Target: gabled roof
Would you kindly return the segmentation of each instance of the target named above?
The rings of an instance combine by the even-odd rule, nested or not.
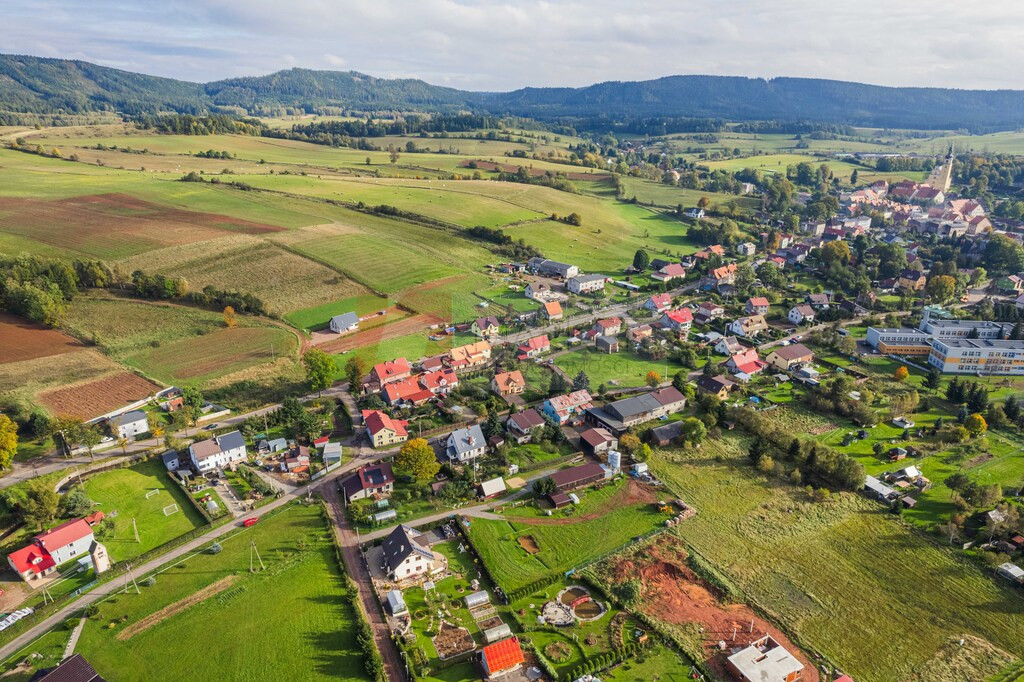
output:
[[[770,305],[769,300],[765,297],[751,297],[748,302],[751,306],[758,307],[764,307]]]
[[[801,305],[794,306],[793,310],[797,311],[802,317],[813,317],[815,313],[814,309],[808,305],[801,304]]]
[[[448,441],[448,450],[449,454],[459,455],[479,448],[485,446],[486,442],[481,428],[479,424],[475,424],[469,427],[455,430],[450,435]]]
[[[345,328],[358,324],[359,318],[355,312],[348,312],[332,317],[330,323],[340,327]]]
[[[394,482],[393,470],[390,463],[381,463],[372,465],[365,465],[341,482],[347,496],[369,489],[381,487]]]
[[[667,277],[681,277],[686,275],[686,271],[681,264],[675,263],[671,263],[657,271],[657,274]]]
[[[457,374],[450,369],[444,369],[430,372],[420,375],[419,380],[420,384],[426,389],[433,389],[456,386],[459,382]]]
[[[597,427],[599,428],[591,428],[585,431],[581,435],[581,439],[587,443],[592,447],[597,447],[615,440],[614,436],[606,429]]]
[[[106,682],[87,661],[81,654],[76,654],[61,661],[57,666],[40,673],[31,679],[35,682]]]
[[[67,521],[36,536],[34,540],[41,547],[48,551],[54,551],[93,534],[92,529],[84,519],[79,518]]]
[[[456,362],[468,360],[476,356],[483,355],[490,351],[491,345],[486,341],[481,340],[475,343],[468,344],[451,349],[450,354],[452,360]]]
[[[599,327],[603,329],[607,329],[612,327],[621,326],[622,322],[621,318],[617,317],[608,318],[600,319],[594,322],[594,326]]]
[[[677,310],[671,310],[664,313],[664,316],[676,324],[685,324],[693,322],[693,316],[691,312],[688,308],[682,308]]]
[[[699,388],[712,393],[717,393],[723,388],[731,389],[736,383],[723,377],[709,377],[702,374],[697,378],[696,383]]]
[[[135,423],[139,421],[147,421],[147,416],[145,412],[141,410],[133,410],[111,418],[110,422],[117,426],[122,426]]]
[[[550,477],[555,483],[558,488],[565,486],[573,486],[582,481],[603,476],[604,471],[600,464],[592,462],[561,470],[552,474]]]
[[[493,380],[499,391],[504,391],[511,390],[516,387],[523,387],[525,384],[521,371],[515,369],[514,371],[496,374]]]
[[[407,422],[403,420],[394,420],[384,412],[376,410],[364,410],[362,414],[365,424],[369,432],[374,435],[384,430],[391,430],[398,436],[407,436],[406,426]]]
[[[410,372],[410,366],[406,358],[402,357],[374,365],[373,372],[379,381],[384,381]]]
[[[670,294],[666,293],[660,293],[656,294],[652,294],[648,300],[656,307],[660,309],[670,307],[672,302],[672,298]]]
[[[560,302],[556,301],[545,302],[544,307],[546,314],[550,316],[561,315],[563,311]]]
[[[547,400],[555,411],[567,410],[587,404],[591,402],[591,396],[587,390],[579,390],[571,393],[552,397]]]
[[[520,349],[529,350],[538,350],[550,347],[550,342],[547,335],[541,335],[539,336],[532,337],[520,346]]]
[[[389,571],[393,571],[401,565],[404,560],[414,553],[419,554],[426,559],[433,560],[434,554],[422,543],[422,533],[404,525],[399,525],[382,543],[383,554],[385,563]]]
[[[24,573],[30,570],[36,573],[42,573],[55,565],[55,562],[49,553],[35,544],[31,543],[8,554],[9,559],[19,573]]]
[[[803,344],[798,343],[787,346],[782,346],[772,350],[772,354],[777,355],[784,360],[791,361],[803,358],[809,356],[813,356],[813,352]]]
[[[476,319],[474,323],[479,329],[486,329],[492,327],[500,327],[499,322],[495,316],[487,316]]]
[[[514,414],[509,417],[508,421],[513,423],[519,431],[525,433],[534,428],[542,426],[546,423],[544,417],[535,409],[531,408]]]

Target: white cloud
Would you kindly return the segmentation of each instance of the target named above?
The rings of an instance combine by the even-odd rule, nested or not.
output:
[[[293,66],[326,69],[350,68],[383,77],[412,76],[460,88],[498,90],[529,86],[578,86],[606,80],[637,80],[676,74],[819,77],[884,84],[984,88],[1024,88],[1024,73],[1011,67],[1024,59],[1024,4],[1000,0],[969,4],[958,0],[902,0],[879,8],[853,3],[789,0],[779,3],[732,0],[619,1],[611,0],[290,0],[286,5],[272,0],[166,0],[160,4],[110,0],[6,0],[5,15],[18,30],[5,33],[3,51],[78,58],[165,76],[202,80],[266,73]]]

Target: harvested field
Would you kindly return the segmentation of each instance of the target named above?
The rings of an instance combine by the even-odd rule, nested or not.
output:
[[[522,548],[531,554],[536,554],[540,552],[540,548],[533,537],[528,535],[517,537],[517,541]]]
[[[188,597],[173,603],[131,624],[117,634],[117,640],[125,641],[196,604],[201,602],[225,590],[235,582],[237,576],[232,575],[221,579],[200,589]]]
[[[480,160],[467,160],[460,163],[460,167],[466,168],[470,168],[470,163],[474,163],[477,169],[488,171],[500,171],[508,173],[512,173],[517,172],[519,168],[528,166],[528,164],[522,164],[498,163]],[[589,172],[567,171],[564,173],[569,180],[590,180],[595,181],[610,180],[611,174],[604,172]],[[546,169],[534,168],[526,168],[532,177],[542,176],[547,172]]]
[[[280,227],[248,221],[217,214],[191,211],[157,205],[125,194],[88,195],[49,201],[25,198],[0,197],[0,232],[36,241],[54,248],[99,258],[121,258],[162,247],[204,241],[224,236],[225,232],[240,232],[248,234],[265,234],[282,231]]]
[[[75,339],[55,330],[31,323],[21,318],[0,312],[0,364],[18,362],[57,355],[83,349],[84,345]]]
[[[76,353],[68,353],[18,362],[0,363],[0,395],[18,396],[27,399],[34,398],[36,393],[60,386],[96,379],[102,376],[121,371],[121,367],[104,355],[92,349],[85,349]]]
[[[714,589],[684,564],[686,553],[681,541],[673,536],[662,536],[659,540],[645,547],[643,551],[621,558],[609,560],[601,569],[601,575],[609,577],[617,583],[630,579],[639,579],[642,584],[642,597],[638,600],[640,610],[647,615],[681,629],[698,623],[699,627],[694,636],[698,637],[706,655],[705,663],[724,679],[729,678],[724,666],[725,656],[718,648],[718,641],[726,641],[730,647],[746,645],[768,633],[804,664],[803,681],[815,682],[820,678],[812,661],[789,640],[787,636],[745,604],[725,604],[720,601]]]
[[[387,339],[398,338],[426,330],[432,325],[444,323],[441,319],[428,315],[416,315],[409,317],[405,312],[392,307],[385,316],[368,321],[372,326],[364,328],[362,322],[358,331],[342,336],[333,334],[322,342],[317,340],[326,334],[317,334],[312,342],[327,353],[339,353],[378,344]]]
[[[985,640],[968,634],[963,634],[949,638],[932,659],[925,664],[920,672],[916,672],[908,678],[909,682],[946,682],[952,680],[965,680],[980,677],[1005,680],[1021,678],[1017,677],[999,677],[998,673],[1015,661],[1016,657]]]
[[[245,235],[230,235],[203,242],[168,247],[125,259],[121,263],[129,273],[137,269],[185,278],[194,290],[210,285],[221,289],[248,292],[264,301],[272,313],[280,313],[317,306],[367,293],[366,289],[329,267],[257,237]]]
[[[260,364],[272,362],[275,357],[288,356],[293,352],[296,342],[294,335],[282,329],[266,327],[225,328],[200,336],[182,339],[143,351],[128,358],[129,363],[144,369],[146,373],[170,383],[178,381],[200,381],[214,378]]]
[[[91,419],[155,393],[161,387],[133,373],[122,372],[76,385],[63,387],[42,392],[38,397],[40,402],[55,415]]]

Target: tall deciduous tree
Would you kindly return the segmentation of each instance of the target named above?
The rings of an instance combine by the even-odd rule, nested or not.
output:
[[[398,470],[411,476],[420,482],[432,479],[440,471],[440,466],[433,449],[424,438],[416,438],[407,441],[402,445],[395,459],[395,466]]]
[[[303,362],[306,372],[306,377],[311,389],[320,393],[332,385],[336,369],[336,363],[332,356],[317,348],[313,348],[303,355]]]
[[[223,318],[226,327],[233,328],[237,326],[238,322],[236,313],[233,307],[229,305],[223,309]]]
[[[17,425],[6,415],[0,414],[0,468],[7,468],[13,460],[17,452],[18,447],[17,432]]]

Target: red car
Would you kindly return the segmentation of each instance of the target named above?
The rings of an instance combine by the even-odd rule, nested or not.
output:
[[[243,522],[243,527],[250,527],[256,524],[260,519],[260,517],[255,517],[247,519]]]

